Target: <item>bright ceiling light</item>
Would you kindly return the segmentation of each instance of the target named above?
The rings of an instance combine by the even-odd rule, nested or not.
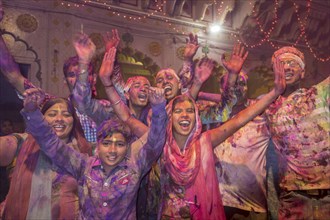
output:
[[[221,28],[222,27],[218,24],[212,24],[210,27],[210,32],[212,33],[216,33],[220,32]]]

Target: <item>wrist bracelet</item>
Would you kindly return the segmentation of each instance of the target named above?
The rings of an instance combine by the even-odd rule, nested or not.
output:
[[[118,104],[122,101],[121,100],[120,98],[119,100],[112,104],[113,106]]]
[[[104,87],[114,87],[114,85],[112,84],[108,85],[104,85]]]

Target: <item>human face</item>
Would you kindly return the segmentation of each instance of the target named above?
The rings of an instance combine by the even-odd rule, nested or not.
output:
[[[11,122],[12,121],[3,121],[1,124],[1,129],[0,129],[3,134],[6,135],[10,134],[14,132],[13,125]]]
[[[291,58],[282,57],[281,59],[280,57],[280,62],[284,65],[284,69],[285,75],[286,85],[288,86],[297,84],[303,77],[304,79],[304,71],[297,61]]]
[[[65,79],[69,88],[70,91],[72,91],[75,85],[77,78],[77,77],[79,73],[79,66],[77,65],[71,65],[70,67],[69,65],[68,71],[65,76]]]
[[[77,80],[77,76],[78,77],[80,72],[79,67],[78,65],[71,65],[70,67],[69,65],[68,72],[66,74],[65,79],[69,88],[70,92],[74,90],[73,89]],[[88,76],[88,80],[90,84],[90,85],[92,89],[95,85],[96,81],[96,76],[92,74],[89,74]]]
[[[172,115],[172,119],[173,133],[175,137],[183,136],[186,137],[190,134],[195,125],[196,119],[195,110],[193,104],[189,101],[187,100],[182,102],[176,103],[176,104],[173,109]]]
[[[104,168],[107,173],[108,173],[120,163],[125,157],[127,153],[128,149],[128,145],[125,138],[121,133],[117,132],[104,138],[101,142],[98,143],[98,154]]]
[[[129,90],[126,94],[126,97],[129,101],[132,106],[145,107],[148,103],[148,94],[147,90],[150,86],[150,85],[149,81],[145,78],[143,77],[139,77],[133,82]]]
[[[179,90],[181,87],[181,85],[179,81],[175,75],[174,77],[175,72],[173,70],[169,69],[164,69],[166,70],[161,70],[161,71],[157,73],[156,80],[156,86],[159,88],[163,88],[165,92],[165,97],[168,101],[172,99],[179,94]]]
[[[51,107],[46,111],[44,115],[45,119],[50,125],[58,137],[66,142],[69,140],[71,132],[73,128],[73,120],[74,120],[72,115],[68,110],[68,106],[64,103],[57,103]]]

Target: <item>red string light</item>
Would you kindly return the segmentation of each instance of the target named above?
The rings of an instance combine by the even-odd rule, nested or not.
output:
[[[297,45],[302,39],[303,38],[305,44],[309,49],[314,58],[320,61],[325,62],[330,60],[330,56],[323,58],[318,56],[311,45],[310,44],[309,40],[307,38],[306,27],[310,13],[312,0],[307,0],[307,2],[306,6],[307,10],[306,17],[302,20],[299,13],[299,6],[293,0],[292,2],[295,9],[295,14],[297,18],[297,20],[299,24],[300,33],[296,40],[295,41],[291,46],[297,46]],[[236,38],[237,42],[242,43],[246,46],[244,47],[252,48],[260,46],[267,41],[274,49],[278,49],[281,47],[276,45],[275,45],[270,38],[270,36],[273,30],[274,30],[278,20],[277,13],[277,12],[279,5],[278,0],[273,0],[275,1],[274,14],[274,20],[272,21],[272,25],[268,31],[263,30],[263,26],[259,20],[255,9],[255,5],[253,5],[252,14],[255,14],[256,20],[255,18],[257,25],[258,23],[259,31],[264,34],[264,38],[263,38],[258,42],[252,45],[247,44],[240,33],[239,37],[237,35],[232,33],[231,36]],[[251,1],[248,3],[253,4]]]

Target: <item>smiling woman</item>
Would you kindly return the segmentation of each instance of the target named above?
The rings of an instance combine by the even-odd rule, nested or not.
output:
[[[29,90],[25,92],[24,108],[21,112],[26,123],[27,129],[32,136],[40,143],[41,149],[48,159],[58,166],[60,170],[64,170],[79,183],[78,187],[79,197],[79,219],[135,219],[137,194],[141,180],[150,168],[152,164],[159,156],[165,141],[165,131],[167,115],[165,109],[165,100],[162,89],[155,89],[149,93],[153,113],[151,121],[150,131],[144,134],[140,139],[133,142],[130,139],[130,133],[124,124],[114,119],[107,121],[100,125],[97,134],[97,143],[98,155],[90,157],[75,150],[70,147],[63,141],[67,138],[72,110],[71,107],[63,110],[61,105],[53,105],[53,108],[49,108],[45,111],[47,115],[51,120],[44,120],[40,111],[35,103],[42,103],[44,98],[39,90]],[[130,116],[128,107],[120,101],[112,105],[121,121],[123,121],[131,128],[137,124],[144,127],[143,123]],[[33,195],[38,202],[40,197]],[[50,219],[45,216],[41,219]],[[56,135],[52,132],[55,128]]]
[[[16,165],[14,169],[11,183],[8,195],[5,202],[3,213],[3,219],[76,219],[78,211],[77,188],[77,183],[74,179],[58,169],[53,169],[52,164],[46,156],[41,152],[38,144],[34,138],[29,134],[13,134],[6,136],[0,137],[0,165],[5,166],[10,163],[17,157]],[[54,133],[71,147],[83,153],[91,154],[91,148],[84,137],[80,123],[71,104],[65,99],[58,98],[49,100],[42,109],[45,119],[51,126]]]

